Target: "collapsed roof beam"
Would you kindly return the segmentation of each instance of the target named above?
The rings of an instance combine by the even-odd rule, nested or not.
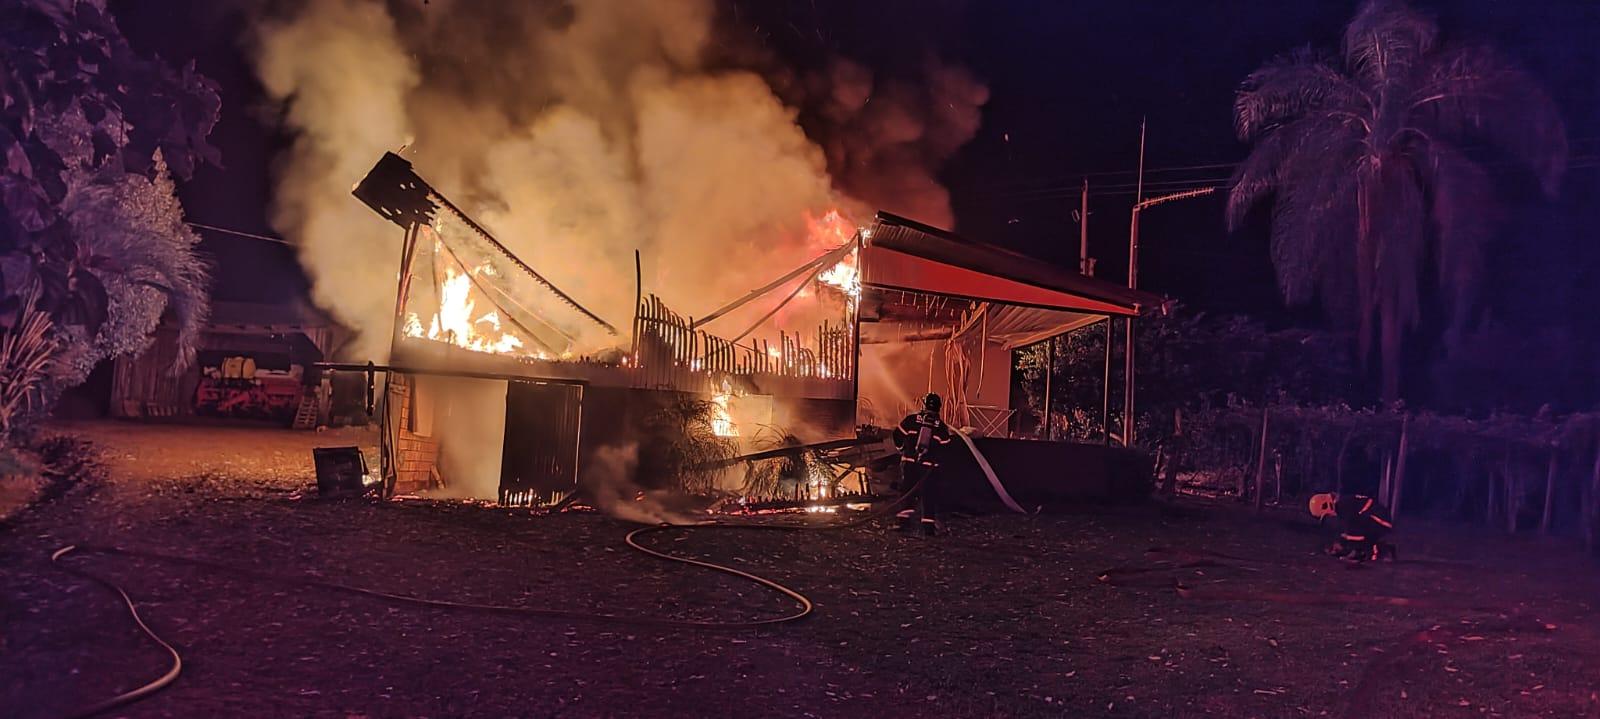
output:
[[[860,243],[859,231],[853,239],[795,269],[770,283],[749,293],[696,321],[691,325],[691,329],[696,329],[713,321],[774,290],[792,280],[808,272],[813,272],[818,269],[839,261]]]
[[[603,328],[615,337],[618,333],[615,327],[588,310],[523,261],[491,234],[416,174],[410,162],[388,151],[353,190],[352,194],[384,218],[404,228],[414,225],[431,223],[438,209],[442,208],[454,215],[518,268],[566,304]]]

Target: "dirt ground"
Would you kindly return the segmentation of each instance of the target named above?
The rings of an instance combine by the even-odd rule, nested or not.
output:
[[[792,586],[816,601],[815,615],[796,624],[754,631],[703,631],[512,617],[405,605],[123,556],[84,555],[72,565],[116,581],[134,597],[150,625],[184,654],[184,672],[172,687],[123,711],[126,717],[835,716],[1600,717],[1600,571],[1563,544],[1401,521],[1402,563],[1354,569],[1315,553],[1323,535],[1311,527],[1215,505],[1103,508],[1038,517],[957,517],[946,539],[904,538],[880,526],[814,534],[683,528],[650,536],[653,547],[746,568]],[[54,717],[155,678],[166,666],[162,652],[137,634],[114,594],[50,565],[49,552],[70,542],[112,545],[215,560],[285,576],[310,576],[417,597],[676,618],[751,619],[791,612],[793,603],[752,584],[648,558],[619,542],[631,525],[584,512],[550,516],[460,503],[321,501],[302,492],[311,481],[310,446],[360,442],[355,435],[125,424],[69,426],[103,446],[108,479],[84,483],[0,526],[0,716]]]

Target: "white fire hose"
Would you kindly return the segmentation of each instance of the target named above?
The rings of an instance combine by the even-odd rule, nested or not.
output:
[[[999,479],[986,458],[977,447],[969,435],[971,428],[955,429],[955,434],[961,438],[977,462],[994,491],[1006,506],[1017,513],[1028,514],[1011,496]]]

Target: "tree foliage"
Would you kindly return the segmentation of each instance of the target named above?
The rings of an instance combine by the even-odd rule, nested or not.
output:
[[[1341,335],[1296,330],[1270,331],[1261,323],[1244,317],[1190,312],[1183,305],[1174,305],[1165,313],[1148,315],[1136,322],[1137,419],[1140,429],[1135,436],[1152,443],[1172,433],[1174,410],[1191,413],[1244,401],[1259,402],[1285,397],[1312,402],[1352,401],[1359,396],[1353,362]],[[1100,421],[1105,363],[1105,325],[1100,323],[1057,337],[1051,392],[1059,440],[1098,441],[1103,437]],[[1032,413],[1042,421],[1045,370],[1050,352],[1047,342],[1017,352],[1017,369]],[[1118,322],[1112,345],[1113,382],[1109,412],[1114,435],[1121,424],[1122,323]]]
[[[1459,338],[1470,322],[1495,217],[1495,189],[1487,161],[1507,160],[1529,172],[1548,194],[1556,192],[1568,154],[1564,127],[1555,105],[1532,78],[1491,47],[1443,42],[1436,21],[1399,0],[1367,0],[1346,29],[1339,58],[1300,49],[1271,61],[1246,78],[1235,102],[1237,136],[1254,146],[1234,176],[1228,206],[1229,225],[1236,228],[1251,207],[1272,196],[1272,259],[1285,300],[1300,304],[1317,297],[1332,317],[1355,326],[1363,360],[1376,339],[1384,397],[1394,400],[1399,392],[1402,342],[1420,320],[1426,303],[1435,299],[1448,318],[1447,343]]]
[[[17,324],[24,294],[36,291],[38,308],[47,314],[60,339],[57,383],[75,384],[100,358],[142,350],[164,311],[171,310],[178,322],[187,360],[206,313],[207,268],[195,252],[196,236],[184,226],[171,175],[186,180],[201,162],[216,162],[217,154],[207,141],[221,104],[214,85],[189,66],[178,68],[136,56],[100,0],[21,0],[0,5],[0,206],[0,328]]]

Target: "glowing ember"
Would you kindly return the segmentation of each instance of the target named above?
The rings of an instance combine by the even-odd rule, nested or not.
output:
[[[540,354],[523,352],[523,342],[520,338],[503,332],[498,312],[491,310],[474,317],[476,302],[471,298],[472,286],[471,276],[447,266],[440,290],[440,306],[425,330],[417,314],[408,314],[402,330],[407,336],[448,343],[471,351],[499,354]]]
[[[732,393],[729,385],[725,380],[720,391],[711,397],[712,409],[711,425],[714,434],[723,437],[740,437],[738,428],[729,411],[729,405]]]

